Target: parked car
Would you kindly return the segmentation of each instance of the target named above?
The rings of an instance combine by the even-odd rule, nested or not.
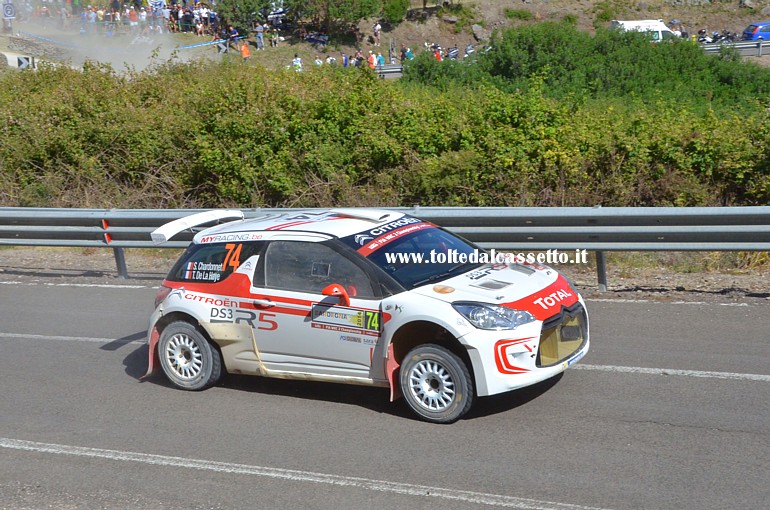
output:
[[[616,20],[612,20],[609,27],[612,30],[634,31],[644,33],[654,42],[658,42],[668,40],[675,39],[676,35],[669,29],[662,19],[656,20],[632,20],[628,21]]]
[[[224,372],[290,379],[328,381],[390,388],[391,401],[401,394],[412,411],[426,421],[441,423],[456,421],[468,411],[476,398],[529,386],[555,376],[583,357],[589,349],[588,317],[582,297],[565,277],[555,270],[536,263],[485,263],[485,251],[433,224],[393,210],[337,209],[268,214],[244,221],[242,211],[208,211],[170,222],[151,233],[154,241],[161,244],[183,230],[217,220],[234,220],[200,231],[160,285],[148,330],[149,357],[148,376],[159,366],[176,387],[194,391],[213,386]]]
[[[770,39],[770,22],[758,22],[750,25],[743,31],[742,36],[742,40],[751,40]]]

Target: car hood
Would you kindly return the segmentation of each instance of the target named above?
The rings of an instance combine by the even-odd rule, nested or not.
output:
[[[412,291],[418,294],[450,303],[468,301],[490,303],[530,312],[539,320],[544,320],[559,312],[562,306],[570,306],[579,300],[579,294],[570,284],[565,277],[555,270],[547,266],[516,264],[499,264],[497,265],[485,265],[463,274],[436,283],[424,285]]]

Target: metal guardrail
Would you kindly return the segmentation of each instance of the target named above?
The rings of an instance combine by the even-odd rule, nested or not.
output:
[[[728,47],[733,48],[740,52],[744,56],[755,56],[760,57],[770,51],[770,41],[765,41],[760,39],[760,40],[751,41],[725,42],[701,45],[704,51],[708,54],[718,54],[723,47]]]
[[[486,248],[517,251],[560,250],[583,249],[596,252],[598,278],[600,291],[606,288],[605,251],[770,251],[770,206],[746,207],[644,208],[586,207],[564,208],[520,208],[498,207],[483,208],[417,207],[410,208],[391,208],[433,222]],[[199,209],[153,210],[13,208],[0,208],[0,245],[92,247],[112,248],[115,252],[119,276],[128,277],[123,248],[157,248],[150,239],[150,233],[162,224],[203,210]],[[182,248],[188,246],[193,234],[185,231],[161,248]],[[243,209],[245,217],[251,218],[269,213],[300,211],[305,209]]]

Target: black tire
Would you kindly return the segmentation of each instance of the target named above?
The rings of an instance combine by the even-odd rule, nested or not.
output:
[[[472,406],[474,395],[473,381],[467,366],[458,356],[442,346],[431,344],[423,344],[412,349],[404,359],[401,365],[399,379],[401,392],[409,408],[423,420],[435,423],[452,423],[467,413]]]
[[[158,345],[158,354],[163,371],[173,385],[183,390],[202,390],[214,385],[220,379],[222,372],[222,365],[220,353],[208,340],[200,330],[188,322],[179,321],[168,325],[161,334]]]

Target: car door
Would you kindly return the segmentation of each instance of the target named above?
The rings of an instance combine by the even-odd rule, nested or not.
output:
[[[379,341],[381,328],[380,297],[372,280],[362,264],[353,262],[353,257],[336,249],[332,243],[287,238],[269,242],[257,268],[251,293],[258,317],[253,324],[258,354],[264,368],[269,371],[314,374],[336,377],[347,377],[373,379],[371,369],[373,352]],[[342,296],[324,295],[324,289],[335,283],[345,291]]]

